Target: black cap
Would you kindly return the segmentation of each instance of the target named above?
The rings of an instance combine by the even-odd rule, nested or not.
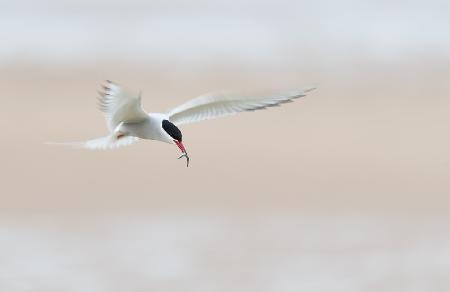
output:
[[[174,139],[181,142],[182,140],[182,134],[181,132],[174,124],[167,120],[163,120],[162,123],[162,128]]]

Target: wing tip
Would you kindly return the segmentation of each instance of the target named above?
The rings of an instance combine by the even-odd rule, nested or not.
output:
[[[317,89],[317,87],[315,86],[311,87],[309,87],[303,90],[304,93],[308,93],[313,91]]]
[[[63,146],[67,146],[69,147],[78,149],[85,148],[85,143],[81,142],[44,142],[44,145],[52,145]]]

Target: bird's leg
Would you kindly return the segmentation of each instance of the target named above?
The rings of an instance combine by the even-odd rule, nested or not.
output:
[[[115,128],[114,133],[115,135],[117,140],[118,140],[124,137],[129,133],[126,132],[122,130],[124,122],[122,122]]]

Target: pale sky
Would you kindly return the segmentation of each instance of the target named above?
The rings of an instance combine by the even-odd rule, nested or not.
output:
[[[312,58],[319,62],[357,57],[371,59],[412,59],[430,56],[448,58],[450,54],[450,40],[448,36],[450,25],[450,2],[441,0],[423,1],[357,1],[353,0],[335,1],[328,0],[312,1],[224,1],[145,1],[61,1],[47,0],[43,1],[18,1],[0,4],[0,35],[2,42],[0,49],[0,62],[19,62],[36,61],[64,63],[98,60],[113,60],[146,62],[161,61],[214,62],[218,60],[234,60],[238,62],[289,64]]]

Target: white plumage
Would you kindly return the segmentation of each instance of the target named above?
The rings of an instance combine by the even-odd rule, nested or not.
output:
[[[145,120],[148,116],[142,107],[140,93],[134,92],[129,89],[120,86],[110,81],[107,81],[107,85],[103,86],[104,92],[100,92],[99,104],[99,108],[104,112],[109,130],[112,131],[122,122],[137,122]]]
[[[178,125],[231,115],[245,111],[251,111],[263,109],[270,107],[277,106],[281,104],[290,102],[294,99],[305,96],[307,92],[308,92],[314,89],[312,88],[306,90],[289,92],[284,94],[256,97],[244,97],[244,96],[231,93],[208,94],[189,101],[171,110],[168,114],[170,121]]]
[[[100,92],[99,106],[105,115],[107,125],[110,132],[108,136],[87,141],[68,144],[88,149],[110,149],[130,145],[142,139],[158,140],[163,142],[176,144],[184,154],[180,158],[184,156],[189,159],[182,143],[182,137],[177,125],[186,124],[230,115],[245,111],[253,111],[267,108],[290,102],[297,98],[303,97],[314,88],[289,92],[282,94],[266,96],[245,96],[228,93],[209,94],[198,97],[174,108],[167,113],[148,113],[143,109],[141,101],[141,94],[109,81],[103,86],[104,92]]]

